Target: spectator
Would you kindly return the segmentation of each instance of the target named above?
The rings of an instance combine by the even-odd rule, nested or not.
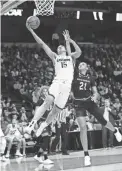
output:
[[[19,81],[15,82],[15,84],[13,86],[15,90],[19,90],[20,92],[21,87],[21,83],[20,85]]]
[[[11,121],[11,117],[10,116],[11,112],[9,112],[7,108],[4,108],[3,112],[3,116],[4,116],[6,122],[10,123]]]
[[[19,142],[17,144],[17,146],[16,156],[22,157],[23,156],[20,152],[20,150],[22,139],[21,133],[19,131],[19,126],[17,125],[17,121],[14,119],[13,119],[11,124],[8,125],[6,131],[5,130],[6,139],[7,143],[8,141],[8,147],[6,155],[6,158],[9,158],[10,154],[10,152],[13,142],[15,141]]]
[[[113,105],[116,110],[120,110],[120,109],[122,106],[118,98],[117,99],[116,97],[115,102]]]
[[[20,114],[21,118],[20,116],[20,121],[24,122],[28,122],[27,116],[26,115],[26,111],[24,107],[23,106],[20,110]]]

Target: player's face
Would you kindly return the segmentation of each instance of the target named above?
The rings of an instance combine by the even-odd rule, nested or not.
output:
[[[60,56],[62,53],[66,53],[66,48],[62,45],[60,45],[59,47],[58,45],[57,52]]]
[[[42,93],[45,98],[48,94],[48,90],[47,89],[43,89],[43,92]]]
[[[14,119],[13,118],[12,123],[13,128],[15,126],[17,122],[16,119]]]
[[[79,71],[87,71],[88,69],[88,67],[86,63],[84,62],[82,62],[80,63],[78,69],[79,67]]]

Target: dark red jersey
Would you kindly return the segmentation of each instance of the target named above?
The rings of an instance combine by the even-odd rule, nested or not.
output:
[[[85,75],[80,74],[76,76],[75,77],[73,83],[72,89],[74,94],[74,98],[78,100],[82,99],[81,100],[85,98],[89,98],[92,94],[91,87],[95,86],[95,82],[94,77],[93,77],[90,75],[89,74]]]

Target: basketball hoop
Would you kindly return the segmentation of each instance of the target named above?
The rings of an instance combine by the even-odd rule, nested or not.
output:
[[[55,14],[54,13],[54,6],[55,0],[34,0],[35,2],[35,3],[37,10],[37,15],[42,15],[42,16],[46,15],[47,16]]]

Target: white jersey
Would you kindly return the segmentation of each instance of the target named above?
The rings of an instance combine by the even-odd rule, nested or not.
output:
[[[11,123],[9,126],[9,131],[7,135],[8,137],[8,135],[13,136],[17,135],[15,134],[18,133],[18,126],[16,124],[14,128]]]
[[[67,81],[71,83],[73,79],[74,73],[74,62],[71,56],[63,56],[57,55],[55,61],[54,65],[55,69],[55,76],[54,80],[61,80],[59,81],[63,80]]]

